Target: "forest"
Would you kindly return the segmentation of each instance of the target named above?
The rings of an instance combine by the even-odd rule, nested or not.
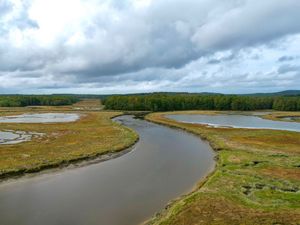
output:
[[[0,97],[0,107],[14,107],[35,106],[55,106],[66,105],[70,105],[79,101],[79,98],[73,96],[69,96],[49,95],[9,95],[3,96],[5,95],[1,96]]]
[[[242,111],[259,110],[266,110],[295,111],[300,111],[300,96],[294,96],[289,97],[285,96],[268,96],[264,97],[233,95],[208,95],[186,94],[169,95],[167,94],[150,94],[148,95],[129,95],[111,96],[103,100],[106,109],[117,110],[130,110],[153,111],[164,111],[187,110],[238,110]]]

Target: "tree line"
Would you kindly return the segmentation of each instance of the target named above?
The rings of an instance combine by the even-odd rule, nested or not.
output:
[[[271,109],[285,111],[300,111],[300,97],[278,97],[272,96],[260,97],[252,96],[230,95],[208,95],[186,94],[169,95],[165,94],[150,94],[148,95],[129,95],[111,96],[103,100],[106,109],[117,110],[126,110],[155,111],[165,111],[188,110],[238,110],[242,111],[259,110],[269,110]]]
[[[0,96],[0,107],[14,107],[35,106],[55,106],[66,105],[70,105],[79,101],[79,98],[72,96],[68,96],[48,95],[39,95],[41,96],[35,95],[11,95],[7,96]]]

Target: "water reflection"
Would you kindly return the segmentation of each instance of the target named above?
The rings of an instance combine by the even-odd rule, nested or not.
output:
[[[72,122],[78,120],[80,117],[80,115],[75,113],[37,113],[35,114],[25,114],[10,116],[4,116],[0,117],[0,123],[55,123],[68,122]]]
[[[295,131],[300,132],[300,123],[293,122],[275,121],[264,119],[257,116],[233,115],[204,115],[196,114],[191,115],[185,114],[177,115],[168,115],[165,117],[172,119],[182,122],[204,124],[215,127],[224,127],[245,128],[274,129],[278,130],[282,130]]]

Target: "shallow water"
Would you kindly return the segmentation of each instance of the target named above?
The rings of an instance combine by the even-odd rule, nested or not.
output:
[[[32,137],[36,135],[36,136],[40,136],[43,134],[37,133],[28,132],[20,131],[0,131],[0,145],[7,144],[15,144],[31,140]]]
[[[275,121],[264,119],[257,116],[233,115],[195,115],[180,114],[176,115],[168,115],[165,117],[172,119],[183,122],[205,124],[216,127],[221,127],[248,128],[269,129],[282,130],[295,131],[300,132],[300,123],[293,122]]]
[[[188,133],[133,118],[129,116],[123,116],[116,119],[139,133],[140,139],[132,151],[118,158],[88,166],[25,179],[0,185],[0,225],[7,225],[15,224],[22,225],[62,225],[66,224],[79,225],[85,224],[92,225],[132,225],[141,223],[165,207],[169,201],[191,190],[195,184],[210,172],[214,165],[214,153],[208,144],[197,137]]]
[[[0,131],[0,140],[3,139],[1,140],[10,139],[15,139],[19,137],[19,135],[12,132],[6,131]]]
[[[36,113],[34,114],[25,114],[10,116],[6,116],[0,117],[0,123],[55,123],[68,122],[72,122],[78,120],[80,117],[80,115],[75,113]]]

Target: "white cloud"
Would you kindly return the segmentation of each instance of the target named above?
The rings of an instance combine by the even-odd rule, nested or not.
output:
[[[294,69],[287,76],[280,73],[285,68],[295,67],[300,61],[300,34],[299,15],[300,2],[296,0],[267,0],[258,3],[252,0],[128,0],[124,1],[110,0],[1,0],[0,8],[0,92],[7,92],[92,92],[165,91],[217,91],[232,92],[267,91],[296,88],[299,86],[299,71]]]

